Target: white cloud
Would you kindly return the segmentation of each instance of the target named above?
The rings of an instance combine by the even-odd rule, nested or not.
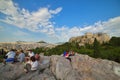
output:
[[[119,36],[120,38],[120,17],[114,17],[116,18],[112,18],[107,21],[102,21],[104,22],[100,21],[99,21],[95,23],[92,25],[87,26],[80,28],[82,27],[77,27],[77,26],[70,28],[60,27],[62,28],[56,28],[56,32],[57,30],[59,34],[57,34],[58,39],[61,39],[61,41],[68,41],[69,39],[70,38],[76,36],[80,36],[86,33],[86,32],[90,32],[94,33],[101,32],[106,33],[111,36]]]
[[[28,33],[18,30],[13,33],[15,36],[23,36],[30,35]]]
[[[12,0],[0,0],[0,12],[6,15],[5,19],[0,19],[0,21],[2,21],[16,26],[20,28],[25,28],[31,31],[38,32],[43,32],[47,34],[52,35],[54,34],[54,29],[53,25],[54,27],[53,23],[55,23],[50,21],[50,20],[54,15],[55,14],[59,13],[62,9],[61,7],[58,8],[54,10],[48,10],[50,9],[43,7],[45,8],[40,8],[38,11],[30,12],[27,10],[23,8],[22,11],[14,2],[13,4]]]
[[[17,10],[17,6],[16,8],[15,6],[11,0],[0,0],[0,12],[4,13],[4,14],[13,16],[14,15],[18,14]]]
[[[112,18],[107,21],[100,22],[102,21],[97,22],[93,25],[87,26],[86,27],[81,29],[81,30],[83,33],[88,32],[94,32],[92,33],[101,32],[106,33],[110,35],[111,36],[120,36],[119,32],[120,30],[120,17],[114,17],[116,18]]]
[[[120,17],[118,17],[112,18],[107,21],[99,21],[95,23],[93,25],[83,26],[85,27],[74,26],[70,28],[67,26],[62,26],[61,28],[59,27],[60,28],[55,28],[54,25],[55,22],[51,22],[50,19],[53,18],[54,15],[59,13],[62,9],[63,8],[59,7],[58,8],[54,10],[50,10],[50,9],[45,7],[33,12],[29,12],[29,11],[23,8],[24,9],[20,9],[17,5],[17,4],[12,2],[12,0],[0,0],[0,11],[1,13],[6,15],[5,19],[0,19],[0,21],[14,25],[20,28],[24,28],[34,32],[40,32],[50,35],[52,37],[56,38],[56,40],[64,41],[68,41],[69,39],[70,38],[76,36],[82,35],[87,32],[93,32],[91,33],[102,32],[107,33],[111,36],[120,36]],[[27,33],[22,32],[18,31],[19,34],[17,35],[27,35]],[[1,26],[0,29],[2,29]]]
[[[78,27],[74,27],[70,29],[69,32],[70,33],[74,33],[75,35],[80,34],[79,31],[80,33],[80,29]]]
[[[61,28],[55,28],[56,31],[64,31],[68,29],[66,26],[62,26]]]
[[[55,10],[50,10],[50,13],[55,14],[59,13],[59,12],[63,9],[60,7]]]

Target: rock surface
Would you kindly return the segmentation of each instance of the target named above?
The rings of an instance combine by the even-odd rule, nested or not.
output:
[[[79,43],[80,46],[84,46],[84,44],[89,43],[87,44],[92,44],[93,43],[95,38],[101,43],[106,42],[107,42],[111,39],[110,38],[106,33],[98,33],[94,34],[90,33],[86,33],[85,35],[76,37],[73,37],[69,39],[69,42],[75,42]]]
[[[64,57],[56,55],[53,55],[49,57],[44,56],[43,58],[42,56],[42,60],[38,70],[34,72],[30,72],[26,74],[23,70],[24,66],[24,65],[19,63],[11,64],[10,63],[5,65],[4,66],[1,62],[0,67],[0,80],[120,80],[120,64],[113,61],[104,60],[100,59],[95,59],[90,57],[86,55],[82,55],[78,54],[80,55],[71,56],[71,62],[67,59],[64,58]]]

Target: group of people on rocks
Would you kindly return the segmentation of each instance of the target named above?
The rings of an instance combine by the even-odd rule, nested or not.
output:
[[[75,56],[75,52],[71,51],[64,51],[63,56],[71,62],[71,60],[70,56]]]
[[[32,71],[36,71],[37,70],[39,65],[40,55],[38,54],[33,54],[35,53],[31,50],[28,50],[28,54],[26,57],[25,54],[23,51],[24,50],[15,51],[17,50],[11,49],[6,55],[4,61],[3,60],[4,64],[11,62],[12,63],[17,62],[24,63],[25,64],[24,69],[24,70],[26,73]]]
[[[23,50],[15,51],[17,50],[11,49],[6,55],[4,61],[3,60],[4,64],[11,62],[12,63],[18,62],[23,63],[24,63],[24,70],[26,73],[29,72],[36,71],[38,68],[40,60],[40,55],[39,54],[35,54],[32,50],[27,50],[27,54],[28,53],[26,56]],[[65,51],[62,56],[69,60],[71,63],[71,59],[70,56],[74,56],[76,53],[72,51]]]

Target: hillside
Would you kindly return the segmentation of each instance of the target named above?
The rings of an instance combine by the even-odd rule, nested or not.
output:
[[[56,46],[56,45],[44,42],[24,42],[18,41],[16,42],[1,42],[0,45],[0,49],[4,48],[2,49],[7,50],[9,50],[13,48],[13,49],[17,49],[17,50],[21,49],[25,50],[30,49],[34,49],[38,47],[38,48],[42,47],[46,47],[51,48]]]

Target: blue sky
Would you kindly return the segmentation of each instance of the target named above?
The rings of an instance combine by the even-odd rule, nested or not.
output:
[[[68,41],[71,37],[84,35],[86,32],[90,32],[94,33],[101,32],[106,33],[111,36],[116,36],[120,37],[120,0],[0,0],[0,42],[14,42],[19,40],[24,41],[32,41],[36,42],[42,40],[46,41],[51,43],[64,42]]]

